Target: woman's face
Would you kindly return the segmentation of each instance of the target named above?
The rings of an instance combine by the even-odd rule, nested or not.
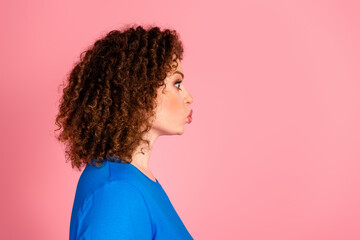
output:
[[[179,60],[177,60],[178,65],[177,69],[169,74],[165,81],[166,85],[159,88],[158,91],[157,102],[158,104],[156,110],[156,117],[152,125],[152,129],[158,136],[163,135],[173,135],[175,134],[180,135],[184,133],[184,125],[190,121],[188,117],[191,111],[190,107],[189,105],[194,101],[191,95],[184,85],[184,74]]]

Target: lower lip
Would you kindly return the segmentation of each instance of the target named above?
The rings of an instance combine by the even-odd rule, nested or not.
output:
[[[188,116],[188,120],[190,124],[192,121],[192,117]]]

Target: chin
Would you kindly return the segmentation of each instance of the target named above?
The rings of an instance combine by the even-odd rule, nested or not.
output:
[[[180,135],[184,134],[184,128],[183,126],[179,134],[177,135]]]
[[[177,134],[179,135],[183,135],[184,134],[184,130],[183,130],[179,133]]]

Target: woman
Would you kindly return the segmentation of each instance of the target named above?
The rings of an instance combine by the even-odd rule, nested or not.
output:
[[[184,133],[184,125],[191,122],[192,111],[189,106],[194,100],[182,82],[184,75],[180,62],[183,55],[183,47],[175,30],[161,30],[157,27],[145,29],[139,26],[110,32],[104,37],[96,41],[85,53],[80,55],[80,60],[71,71],[60,102],[56,123],[62,130],[56,139],[66,144],[66,155],[73,168],[81,169],[85,166],[78,183],[72,213],[70,227],[70,239],[193,239],[179,217],[162,187],[149,168],[149,160],[153,143],[160,135],[180,135]]]

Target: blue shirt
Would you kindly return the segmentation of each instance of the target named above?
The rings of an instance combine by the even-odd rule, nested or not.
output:
[[[95,239],[108,240],[113,239],[132,240],[145,239],[162,240],[193,239],[181,220],[171,203],[167,195],[157,179],[153,181],[133,165],[122,161],[112,162],[105,159],[100,167],[93,166],[89,164],[86,166],[80,177],[77,187],[72,211],[70,227],[70,240],[91,240]]]

